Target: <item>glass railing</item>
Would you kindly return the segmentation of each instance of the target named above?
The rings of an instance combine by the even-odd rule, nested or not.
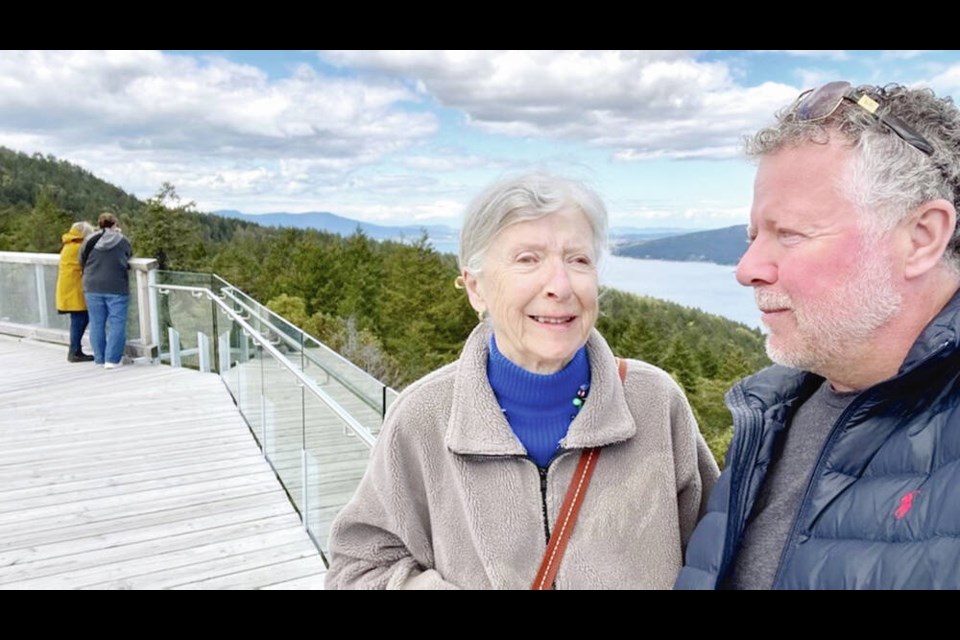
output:
[[[172,284],[170,280],[190,280],[163,272],[156,286],[161,339],[160,357],[172,364],[219,372],[261,448],[301,516],[307,531],[324,555],[332,518],[353,494],[366,469],[376,432],[360,419],[369,419],[370,406],[312,360],[312,345],[303,332],[288,334],[289,323],[279,325],[275,316],[266,313],[258,306],[239,304],[234,297],[209,290],[206,286]],[[375,411],[377,428],[382,418]],[[364,409],[355,415],[356,407]]]
[[[34,253],[0,252],[0,332],[65,344],[69,344],[69,315],[57,313],[55,298],[60,255]],[[154,345],[152,322],[149,316],[149,302],[145,299],[156,268],[156,261],[152,259],[135,258],[130,261],[130,300],[127,321],[127,355],[151,357]]]
[[[154,259],[132,259],[131,300],[128,318],[128,353],[175,365],[218,373],[303,520],[305,527],[320,550],[325,553],[330,524],[335,514],[349,500],[366,469],[369,453],[387,407],[398,394],[324,345],[216,275],[157,271]],[[59,257],[55,254],[0,253],[0,332],[68,344],[69,318],[55,313],[55,291]]]
[[[246,319],[259,333],[267,338],[293,361],[300,362],[301,370],[323,386],[332,397],[372,432],[377,433],[387,409],[398,396],[397,392],[340,355],[312,336],[216,275],[184,272],[158,271],[156,283],[210,288],[221,296],[224,302]],[[195,334],[203,329],[197,325],[203,322],[199,317],[184,316],[182,304],[172,298],[158,301],[161,326],[166,322],[180,330],[181,326],[192,335],[187,338],[181,330],[181,352],[187,354],[185,362],[192,366],[197,363],[192,356],[197,347]],[[162,329],[160,339],[160,358],[166,362],[171,351],[167,331]]]

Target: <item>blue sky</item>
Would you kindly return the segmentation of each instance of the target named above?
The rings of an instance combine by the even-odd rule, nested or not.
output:
[[[740,156],[740,137],[771,121],[774,110],[792,101],[801,90],[834,79],[873,84],[899,83],[933,88],[938,94],[960,97],[960,51],[502,51],[0,51],[0,145],[30,153],[52,154],[75,163],[138,196],[149,197],[166,181],[201,210],[236,209],[249,213],[325,211],[380,224],[457,224],[465,204],[484,186],[501,175],[538,167],[582,178],[597,188],[606,200],[614,226],[712,228],[746,222],[754,167]]]

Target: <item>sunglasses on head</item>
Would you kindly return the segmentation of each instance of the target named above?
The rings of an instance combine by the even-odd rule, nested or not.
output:
[[[858,92],[848,81],[835,81],[802,93],[795,104],[791,113],[797,121],[810,122],[822,120],[832,115],[844,100],[852,102],[877,119],[910,145],[928,155],[933,154],[934,148],[924,137],[898,117],[890,113],[882,114],[878,113],[880,104],[869,96]]]

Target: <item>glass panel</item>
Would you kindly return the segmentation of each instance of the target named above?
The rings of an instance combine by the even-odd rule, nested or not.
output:
[[[313,394],[306,392],[304,402],[304,414],[306,429],[308,509],[305,518],[309,529],[326,555],[330,525],[335,515],[353,495],[367,467],[370,450],[364,442],[347,429],[340,418]]]
[[[302,461],[301,454],[303,439],[303,391],[294,374],[277,359],[265,350],[263,356],[263,371],[265,414],[265,436],[264,450],[294,503],[302,513],[303,509],[302,498]]]
[[[3,263],[0,267],[0,294],[0,320],[7,322],[32,325],[39,323],[40,316],[37,301],[36,278],[33,264]]]
[[[386,401],[383,410],[384,415],[393,403],[399,396],[399,393],[391,388],[387,387],[386,390],[385,397]]]
[[[171,326],[176,329],[180,336],[181,362],[182,366],[198,369],[200,364],[198,346],[198,332],[202,332],[213,341],[212,301],[205,294],[195,295],[193,291],[169,290],[166,294],[158,295],[158,303],[161,308],[161,349],[167,361],[170,348],[167,327]],[[212,363],[212,345],[209,354]]]
[[[262,449],[264,445],[263,439],[262,376],[262,364],[261,351],[251,337],[241,331],[239,336],[237,373],[238,383],[238,405]]]
[[[367,405],[367,409],[359,409],[358,419],[372,431],[378,431],[384,409],[384,392],[382,383],[295,326],[219,278],[215,278],[215,285],[228,292],[227,299],[237,311],[251,317],[250,322],[260,330],[279,348],[289,355],[298,349],[302,350],[309,364],[307,368],[318,382],[326,383],[329,378],[334,378],[339,386],[335,396],[343,399],[345,405],[356,406]],[[397,394],[388,389],[387,406]]]
[[[240,383],[239,373],[240,353],[239,342],[242,338],[242,331],[218,305],[217,310],[219,336],[217,342],[217,357],[216,362],[217,370],[238,406],[240,402]]]
[[[126,335],[128,341],[141,339],[140,332],[139,316],[140,312],[137,288],[137,277],[135,271],[130,271],[129,276],[129,296]]]
[[[366,374],[358,375],[356,369],[324,348],[310,347],[305,350],[308,358],[303,372],[316,382],[318,386],[360,423],[372,431],[378,430],[382,421],[380,406],[383,386],[377,382],[375,390]],[[357,393],[357,385],[370,389],[369,393]],[[376,398],[376,403],[370,402],[366,398]]]
[[[157,284],[170,284],[184,286],[192,286],[210,288],[213,276],[211,274],[201,273],[185,272],[157,270]]]
[[[42,265],[44,283],[45,301],[48,322],[45,328],[51,328],[69,331],[70,323],[70,315],[58,313],[56,307],[56,287],[59,269],[59,265]]]
[[[268,338],[285,353],[291,354],[305,348],[315,374],[323,377],[332,376],[339,379],[341,387],[348,390],[368,404],[378,416],[383,413],[383,384],[293,325],[215,274],[202,274],[183,272],[159,271],[158,282],[183,285],[211,287],[218,292],[226,292],[225,302],[247,319],[250,324]],[[388,389],[388,405],[396,393]],[[369,424],[373,428],[379,425]]]

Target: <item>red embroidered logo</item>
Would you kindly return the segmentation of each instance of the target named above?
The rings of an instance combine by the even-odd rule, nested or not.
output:
[[[899,505],[894,514],[895,519],[900,520],[906,516],[912,507],[915,498],[920,493],[918,490],[914,490],[907,493],[901,497]]]

